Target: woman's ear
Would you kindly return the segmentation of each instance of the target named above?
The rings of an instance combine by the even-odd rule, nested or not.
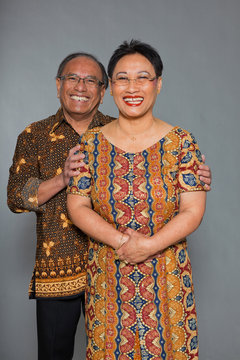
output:
[[[109,82],[110,94],[112,97],[112,83],[110,78],[109,77]]]
[[[158,81],[157,84],[157,89],[158,95],[160,93],[162,86],[162,77],[159,77],[157,81]]]

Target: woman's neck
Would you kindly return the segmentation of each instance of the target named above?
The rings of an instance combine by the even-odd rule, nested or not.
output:
[[[144,118],[138,119],[131,119],[133,120],[122,118],[124,117],[119,116],[119,117],[116,121],[115,125],[116,127],[116,131],[130,138],[134,141],[138,138],[139,138],[143,135],[145,136],[153,131],[156,126],[158,120],[153,117],[154,116],[143,119]]]

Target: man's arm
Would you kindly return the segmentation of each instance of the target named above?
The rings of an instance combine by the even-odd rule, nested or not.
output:
[[[56,176],[51,179],[44,181],[41,179],[41,175],[39,171],[38,155],[38,151],[34,137],[28,127],[24,132],[19,135],[13,159],[12,165],[10,169],[8,185],[8,205],[11,211],[18,213],[32,211],[36,211],[43,212],[44,208],[43,204],[47,202],[67,185],[70,177],[79,173],[75,170],[77,162],[81,160],[82,154],[74,155],[74,153],[79,149],[79,145],[70,150],[69,155],[65,163],[63,171],[61,174]]]
[[[84,155],[80,153],[75,154],[81,146],[77,145],[69,151],[69,154],[65,162],[64,167],[62,173],[52,178],[41,183],[38,189],[38,205],[41,206],[49,200],[68,185],[70,178],[79,174],[79,171],[75,168],[79,167],[79,161],[83,160]]]
[[[16,146],[12,165],[9,171],[9,176],[7,192],[8,192],[8,205],[11,211],[15,212],[38,211],[36,210],[42,211],[38,209],[37,198],[37,191],[41,181],[39,174],[37,146],[36,145],[32,134],[31,127],[28,127],[19,135]]]

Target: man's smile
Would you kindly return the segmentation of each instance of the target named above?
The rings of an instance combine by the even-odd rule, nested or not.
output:
[[[83,102],[87,102],[89,99],[89,98],[85,96],[71,95],[70,98],[72,99],[81,102],[79,101]]]

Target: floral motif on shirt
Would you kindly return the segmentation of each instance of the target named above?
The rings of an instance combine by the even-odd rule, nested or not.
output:
[[[65,228],[69,226],[69,224],[72,224],[72,222],[67,218],[65,214],[61,213],[60,217],[63,223],[62,222],[62,227]]]
[[[51,142],[55,142],[55,141],[64,139],[66,137],[63,135],[56,135],[55,133],[51,133],[49,134],[51,138]]]
[[[56,175],[60,175],[62,173],[62,169],[60,168],[58,168],[56,172]]]
[[[46,250],[46,253],[47,257],[50,255],[51,249],[54,245],[54,242],[52,241],[47,241],[49,242],[45,242],[44,241],[43,246]]]
[[[16,169],[16,173],[19,173],[21,165],[24,165],[26,162],[24,158],[22,158],[19,162]]]

